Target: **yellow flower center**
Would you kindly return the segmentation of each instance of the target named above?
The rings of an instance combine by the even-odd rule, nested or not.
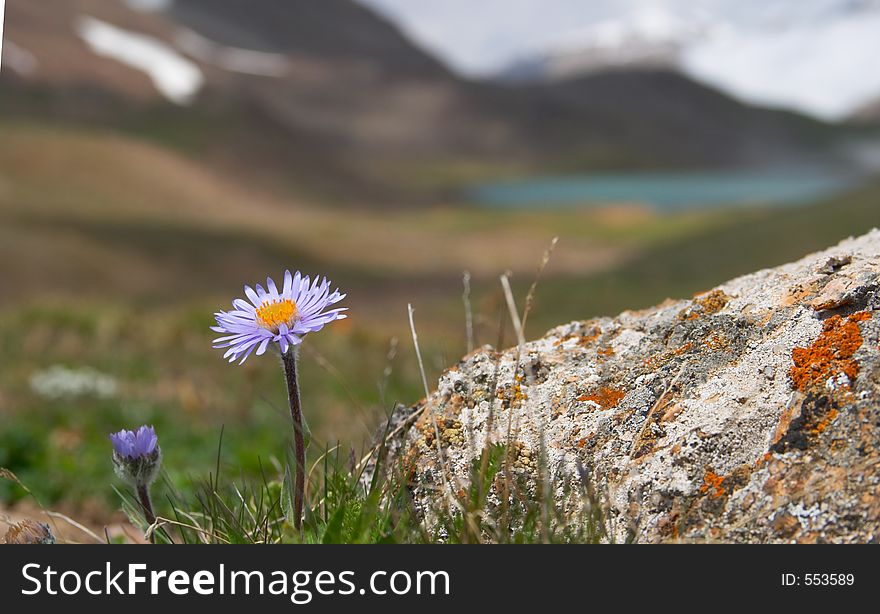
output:
[[[295,302],[289,299],[283,299],[279,301],[274,300],[263,303],[260,307],[256,309],[256,318],[259,324],[267,329],[277,332],[281,324],[290,325],[297,314],[297,307]]]

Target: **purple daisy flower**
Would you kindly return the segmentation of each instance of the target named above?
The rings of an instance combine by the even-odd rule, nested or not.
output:
[[[343,313],[347,308],[326,309],[346,297],[337,290],[330,292],[330,282],[325,278],[302,276],[299,271],[292,275],[289,270],[284,273],[283,287],[279,290],[271,278],[267,278],[266,290],[259,284],[253,289],[248,285],[243,289],[250,302],[240,298],[232,302],[233,310],[215,313],[217,324],[211,330],[225,335],[214,340],[214,348],[228,348],[223,356],[232,362],[240,358],[242,364],[254,350],[257,355],[262,355],[270,343],[277,343],[282,354],[287,353],[289,347],[299,345],[306,334],[317,331],[330,322],[348,317]]]
[[[158,439],[154,427],[143,425],[135,432],[123,429],[117,433],[110,434],[110,438],[115,452],[122,458],[135,459],[152,455],[156,450],[158,446]]]
[[[135,432],[125,429],[109,435],[114,451],[112,457],[114,469],[118,476],[135,487],[147,524],[153,525],[156,520],[149,491],[151,485],[155,480],[160,470],[162,453],[158,443],[158,439],[154,427],[143,425]],[[155,543],[155,536],[150,532],[150,542]]]

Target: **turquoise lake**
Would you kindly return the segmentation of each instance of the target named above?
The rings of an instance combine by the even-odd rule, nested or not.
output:
[[[741,204],[781,205],[805,203],[831,196],[856,186],[859,180],[853,174],[823,170],[775,171],[683,172],[671,173],[608,173],[572,176],[541,177],[521,180],[500,181],[471,185],[464,190],[464,196],[468,201],[485,206],[503,208],[577,207],[624,203],[640,203],[662,210],[672,210]]]

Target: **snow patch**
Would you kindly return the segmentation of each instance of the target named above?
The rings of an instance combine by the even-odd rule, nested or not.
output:
[[[135,32],[123,29],[89,16],[83,16],[78,19],[75,25],[76,32],[97,55],[113,59],[147,74],[158,91],[169,100],[180,105],[186,105],[191,103],[205,82],[204,76],[198,66],[178,53],[159,39]]]

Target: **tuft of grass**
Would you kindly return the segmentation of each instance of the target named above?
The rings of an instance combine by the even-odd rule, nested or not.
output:
[[[468,487],[457,494],[456,505],[446,505],[441,497],[427,509],[418,505],[412,495],[414,486],[401,464],[383,468],[379,449],[375,451],[375,462],[369,475],[341,455],[341,446],[326,449],[313,466],[308,479],[303,527],[299,532],[294,529],[290,461],[258,480],[230,479],[220,473],[219,451],[216,471],[181,491],[167,477],[156,487],[157,510],[165,508],[166,515],[157,512],[157,522],[151,526],[145,519],[134,492],[118,490],[126,516],[148,537],[154,534],[157,543],[260,544],[293,543],[349,543],[353,544],[408,543],[596,543],[610,540],[606,522],[605,505],[585,478],[579,483],[556,479],[542,464],[544,479],[532,485],[515,472],[509,447],[505,444],[492,444],[473,463]],[[561,488],[566,506],[556,503]]]

